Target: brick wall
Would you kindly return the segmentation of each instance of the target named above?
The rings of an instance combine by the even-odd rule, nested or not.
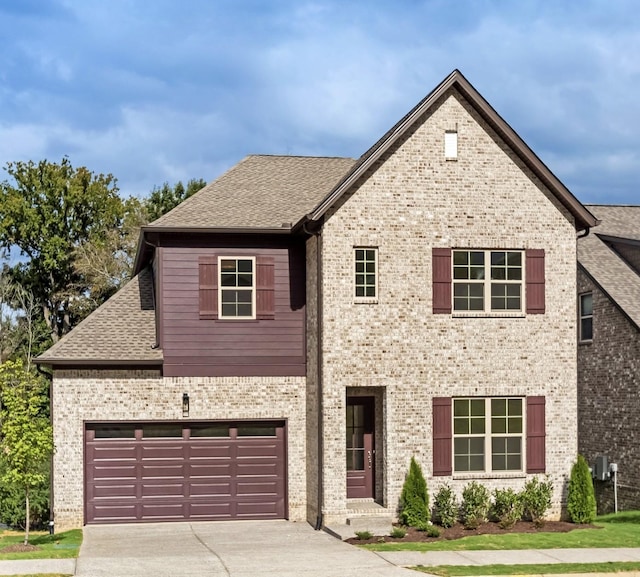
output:
[[[597,456],[601,455],[618,464],[618,502],[620,510],[640,509],[640,453],[638,446],[640,435],[640,332],[580,268],[578,274],[578,293],[593,292],[593,341],[578,345],[578,416],[579,450],[593,467]],[[595,481],[599,514],[614,511],[613,483]]]
[[[83,452],[84,421],[155,421],[262,419],[287,419],[288,493],[289,519],[294,520],[305,520],[307,516],[306,505],[306,471],[302,465],[307,451],[305,429],[305,377],[209,377],[205,378],[161,377],[157,371],[149,370],[130,371],[120,370],[109,371],[80,370],[76,371],[55,371],[52,388],[54,437],[56,441],[54,460],[54,512],[57,531],[83,526],[84,489]],[[190,414],[187,420],[182,417],[181,399],[184,392],[190,395]]]
[[[396,508],[412,454],[422,466],[432,495],[444,481],[459,491],[473,477],[489,487],[523,487],[527,474],[432,477],[432,397],[437,396],[546,395],[546,468],[555,485],[552,516],[559,516],[568,474],[577,450],[576,430],[575,273],[576,252],[573,219],[460,97],[448,92],[431,113],[426,115],[403,140],[394,146],[327,215],[322,234],[323,286],[323,377],[325,486],[324,509],[325,523],[344,521],[346,512],[345,409],[346,393],[362,387],[383,391],[384,413],[377,436],[382,439],[382,485],[375,497],[392,510]],[[514,249],[543,248],[546,254],[546,314],[529,316],[461,318],[432,314],[431,247],[508,248]],[[355,304],[353,294],[353,246],[370,246],[379,248],[379,297],[374,304]],[[453,128],[458,130],[458,160],[444,160],[444,132]]]

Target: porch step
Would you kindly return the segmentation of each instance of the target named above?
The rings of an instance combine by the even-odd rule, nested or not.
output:
[[[376,536],[382,536],[390,534],[392,528],[393,516],[389,510],[370,499],[364,499],[362,500],[349,500],[347,506],[347,514],[346,523],[342,524],[337,524],[324,527],[325,531],[342,540],[357,536],[355,532],[368,531]]]

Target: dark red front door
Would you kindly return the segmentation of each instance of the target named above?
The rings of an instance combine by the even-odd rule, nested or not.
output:
[[[375,403],[373,397],[347,397],[346,427],[347,488],[347,498],[374,498],[374,415]]]

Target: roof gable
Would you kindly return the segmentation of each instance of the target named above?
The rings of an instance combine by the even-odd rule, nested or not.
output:
[[[574,216],[577,230],[596,226],[598,221],[559,180],[515,132],[475,89],[458,70],[454,70],[445,80],[411,110],[363,155],[351,169],[336,185],[333,189],[307,216],[308,220],[317,221],[365,174],[370,167],[417,123],[423,115],[429,111],[447,91],[453,88],[459,91],[480,116],[489,124],[523,162],[548,188],[559,201]]]

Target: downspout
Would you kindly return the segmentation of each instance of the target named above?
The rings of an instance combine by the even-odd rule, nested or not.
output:
[[[583,238],[587,237],[590,233],[590,227],[587,227],[584,231],[584,233],[582,234],[577,235],[577,239]]]
[[[317,365],[316,369],[317,383],[317,416],[318,420],[317,443],[318,467],[317,517],[314,528],[316,530],[322,529],[323,523],[324,488],[324,469],[323,465],[324,461],[323,454],[324,450],[323,435],[324,430],[323,413],[323,357],[322,353],[323,347],[323,323],[322,260],[321,256],[322,248],[322,237],[320,231],[309,231],[306,222],[302,225],[305,233],[312,235],[316,238],[316,293],[317,307],[316,318],[317,326],[316,330],[317,334],[317,354],[316,361]]]

